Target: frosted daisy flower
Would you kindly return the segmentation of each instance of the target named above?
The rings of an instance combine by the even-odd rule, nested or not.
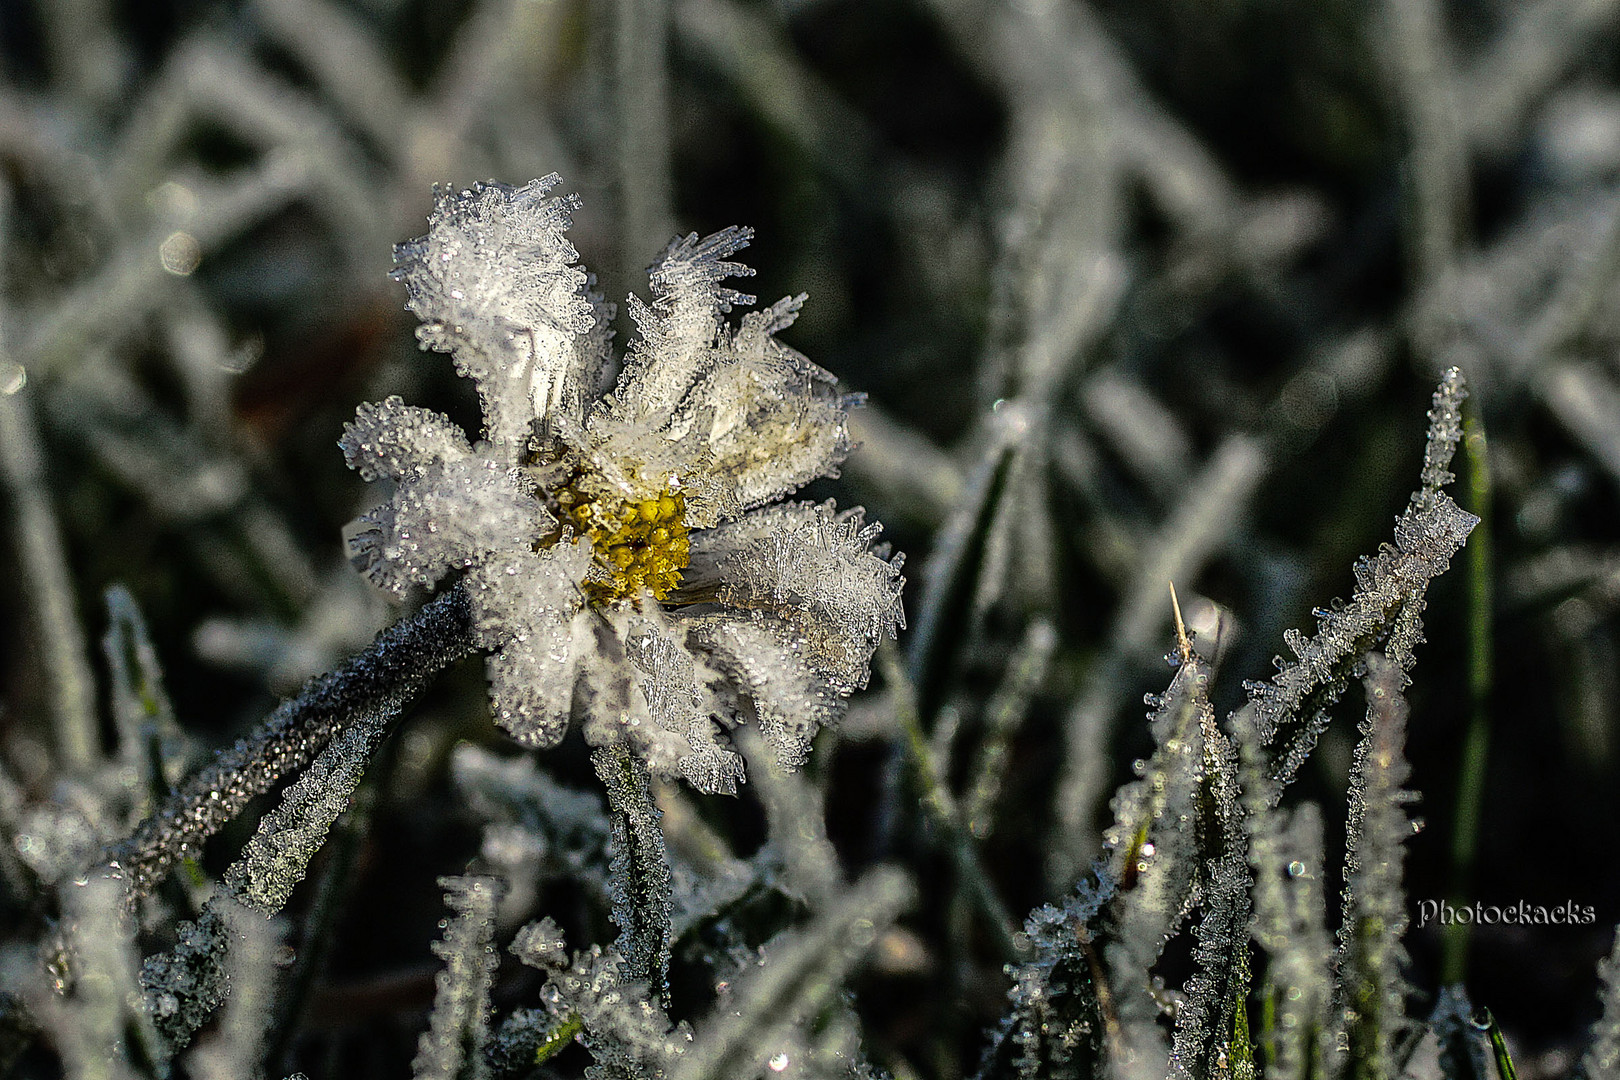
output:
[[[366,480],[392,480],[393,496],[359,521],[350,543],[357,567],[395,596],[460,569],[487,661],[495,720],[519,742],[537,747],[557,743],[577,715],[592,745],[627,744],[658,776],[682,775],[703,791],[734,791],[744,769],[726,733],[739,722],[756,721],[785,766],[799,765],[815,732],[866,679],[879,640],[902,626],[900,556],[889,557],[860,509],[776,501],[816,477],[831,476],[850,449],[846,416],[855,399],[839,393],[831,375],[773,336],[796,318],[802,294],[728,324],[724,313],[754,300],[721,284],[752,270],[728,259],[752,234],[741,227],[673,240],[650,271],[652,303],[628,299],[638,331],[615,383],[610,315],[565,235],[577,198],[549,196],[556,174],[519,188],[493,183],[438,195],[427,235],[396,248],[394,277],[406,285],[421,347],[451,354],[458,372],[476,383],[484,417],[483,440],[474,444],[447,416],[391,399],[362,405],[340,441],[347,460]]]

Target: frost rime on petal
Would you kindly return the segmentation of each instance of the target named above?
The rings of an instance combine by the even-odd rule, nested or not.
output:
[[[383,478],[400,481],[419,474],[421,469],[431,464],[463,460],[473,452],[465,434],[443,414],[406,404],[397,396],[390,396],[380,403],[363,402],[357,409],[355,420],[346,423],[339,445],[343,449],[346,463],[368,482]]]
[[[648,272],[654,302],[650,306],[632,296],[628,307],[642,338],[632,345],[618,390],[603,403],[620,420],[660,417],[673,409],[697,378],[721,329],[721,316],[735,304],[751,304],[753,297],[719,285],[728,277],[753,275],[752,268],[725,259],[748,245],[753,230],[742,227],[730,227],[701,239],[694,233],[674,239]]]
[[[807,647],[787,622],[766,615],[753,619],[707,618],[699,621],[692,635],[712,656],[716,665],[730,676],[731,683],[721,691],[745,697],[736,707],[750,707],[780,766],[792,770],[803,764],[816,731],[839,715],[842,699],[815,676]]]
[[[862,510],[839,512],[830,504],[799,503],[765,508],[706,534],[693,552],[693,576],[701,579],[710,564],[721,583],[721,597],[738,608],[771,612],[788,624],[809,646],[808,660],[843,693],[865,685],[871,657],[880,641],[905,625],[900,599],[902,558],[884,559],[884,549],[872,550],[881,526],[865,524]]]
[[[576,358],[576,338],[593,333],[598,311],[585,294],[588,278],[575,263],[577,252],[564,236],[576,198],[544,198],[561,179],[555,173],[520,188],[490,182],[457,192],[438,190],[428,234],[396,247],[394,277],[407,285],[410,310],[424,321],[417,334],[423,347],[453,354],[459,372],[477,383],[490,442],[500,446],[521,446],[529,433],[531,419],[562,401],[565,381]]]
[[[400,597],[413,585],[432,586],[450,569],[468,565],[492,552],[509,551],[535,530],[535,520],[543,510],[528,497],[512,472],[499,461],[470,454],[456,461],[431,461],[416,468],[390,500],[360,518],[363,529],[349,540],[352,560],[377,586]]]
[[[739,506],[746,510],[772,501],[821,476],[837,476],[837,467],[852,447],[848,432],[848,409],[859,400],[837,393],[835,377],[771,335],[792,323],[805,296],[784,298],[769,309],[745,316],[737,333],[722,345],[714,368],[701,378],[682,405],[682,411],[709,417],[705,431],[712,474],[730,479]]]
[[[580,664],[579,705],[586,718],[583,730],[586,741],[596,747],[629,746],[654,775],[667,778],[681,775],[681,762],[692,750],[684,734],[672,731],[657,722],[650,711],[636,667],[630,662],[623,634],[606,614],[586,614],[573,623],[573,648]]]
[[[701,792],[734,794],[745,773],[742,758],[718,739],[713,698],[709,686],[716,676],[689,648],[684,629],[659,615],[655,606],[648,605],[644,612],[631,616],[626,641],[627,656],[641,675],[641,690],[651,716],[659,726],[685,739],[688,749],[678,762],[680,773]]]
[[[537,553],[520,549],[487,559],[468,573],[466,581],[473,608],[475,628],[483,645],[493,651],[487,663],[492,706],[497,723],[522,744],[541,747],[553,745],[565,734],[571,711],[577,672],[572,623],[583,602],[578,588],[592,557],[588,543],[560,544]]]

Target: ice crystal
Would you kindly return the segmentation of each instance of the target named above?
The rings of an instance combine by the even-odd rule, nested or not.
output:
[[[483,440],[473,444],[447,417],[394,399],[362,406],[341,441],[349,464],[369,480],[390,479],[395,494],[364,517],[350,543],[357,565],[378,585],[396,595],[462,570],[488,665],[496,719],[520,743],[555,744],[576,712],[592,745],[629,744],[658,776],[681,775],[702,791],[733,791],[744,770],[724,731],[753,716],[785,765],[798,765],[814,732],[865,679],[876,643],[902,625],[900,557],[891,558],[860,512],[813,504],[768,505],[816,477],[832,475],[850,448],[846,416],[855,399],[838,393],[832,376],[774,338],[796,318],[803,296],[787,298],[732,325],[723,316],[750,298],[720,284],[747,269],[727,260],[749,240],[745,228],[675,239],[650,271],[652,301],[629,301],[639,332],[617,382],[605,396],[610,315],[565,236],[575,199],[547,197],[556,175],[516,188],[494,183],[440,194],[426,235],[397,248],[395,277],[406,285],[423,347],[451,353],[459,372],[477,384],[484,415]]]

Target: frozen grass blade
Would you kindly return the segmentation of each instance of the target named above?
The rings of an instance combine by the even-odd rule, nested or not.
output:
[[[1465,419],[1464,451],[1468,462],[1469,508],[1480,519],[1481,527],[1473,534],[1468,556],[1469,605],[1468,614],[1470,716],[1461,759],[1452,848],[1453,902],[1465,904],[1475,862],[1485,796],[1490,736],[1490,706],[1493,677],[1494,559],[1491,529],[1491,480],[1483,421],[1476,410]],[[1441,977],[1447,984],[1462,985],[1465,976],[1470,924],[1457,920],[1445,929]]]
[[[1266,995],[1272,1010],[1272,1051],[1267,1075],[1282,1080],[1303,1080],[1324,1075],[1328,1059],[1329,1011],[1332,995],[1330,972],[1332,942],[1326,927],[1321,817],[1314,804],[1304,804],[1291,812],[1267,809],[1265,800],[1246,787],[1245,802],[1253,816],[1250,858],[1255,877],[1254,900],[1255,913],[1254,938],[1267,955]],[[1263,767],[1250,752],[1252,744],[1243,745],[1244,779],[1264,776]]]
[[[216,755],[215,760],[182,783],[155,813],[143,821],[128,838],[112,846],[104,856],[127,877],[134,897],[146,895],[168,875],[178,861],[198,857],[202,843],[240,813],[249,801],[308,764],[333,738],[360,725],[386,731],[440,672],[474,650],[467,598],[460,588],[453,588],[379,635],[374,644],[337,671],[311,681],[298,697],[280,706],[257,730]]]
[[[78,616],[61,530],[46,493],[44,455],[31,411],[31,391],[18,386],[12,392],[0,393],[0,463],[10,495],[11,520],[22,571],[20,578],[26,587],[49,673],[47,677],[57,748],[67,766],[78,771],[91,767],[100,757],[95,691],[88,660],[88,646]],[[7,361],[0,345],[0,364]]]
[[[1369,651],[1380,647],[1404,671],[1412,665],[1414,647],[1421,638],[1421,615],[1429,582],[1444,571],[1479,519],[1460,508],[1439,488],[1451,478],[1446,466],[1462,434],[1460,406],[1465,390],[1459,370],[1448,371],[1435,395],[1420,485],[1395,527],[1393,546],[1386,544],[1377,555],[1361,559],[1355,569],[1358,589],[1346,605],[1317,610],[1318,631],[1311,639],[1292,629],[1283,636],[1297,658],[1293,663],[1277,658],[1278,672],[1269,682],[1248,683],[1249,701],[1238,714],[1273,751],[1272,773],[1279,794],[1307,758],[1328,721],[1328,710],[1343,692],[1354,668]]]
[[[454,913],[446,925],[442,942],[435,943],[433,952],[446,962],[436,979],[436,994],[428,1030],[420,1037],[417,1055],[411,1066],[414,1080],[482,1080],[489,1075],[483,1049],[488,1038],[489,993],[498,958],[493,946],[496,908],[501,891],[501,881],[489,876],[440,877],[439,884],[446,890],[445,901]]]
[[[240,907],[267,919],[283,910],[338,817],[345,811],[374,752],[389,732],[386,720],[371,716],[350,726],[325,747],[297,781],[285,790],[279,805],[264,817],[238,859],[227,868],[220,884],[194,922],[183,924],[174,950],[147,959],[141,978],[149,1008],[169,1045],[169,1055],[183,1047],[231,992],[228,958],[239,936],[231,913]]]
[[[1115,897],[1115,884],[1099,866],[1096,876],[1087,879],[1060,905],[1046,905],[1031,913],[1022,929],[1031,946],[1029,958],[1007,968],[1013,983],[1008,993],[1011,1008],[991,1036],[977,1075],[978,1080],[1087,1080],[1095,1074],[1105,1047],[1115,1061],[1121,1058],[1122,1035],[1104,965],[1096,943],[1102,910]]]
[[[996,803],[1001,793],[1009,766],[1011,745],[1028,714],[1032,700],[1046,676],[1057,642],[1057,636],[1053,624],[1044,618],[1031,623],[1015,653],[1016,658],[985,708],[984,734],[970,774],[974,783],[963,802],[963,821],[975,839],[983,841],[992,831]]]
[[[1401,692],[1405,674],[1394,661],[1374,652],[1366,660],[1367,717],[1362,725],[1363,739],[1356,751],[1346,838],[1345,903],[1335,964],[1339,977],[1337,1009],[1342,1017],[1342,1037],[1349,1053],[1351,1075],[1360,1080],[1387,1080],[1399,1074],[1395,1050],[1408,1025],[1404,1006],[1409,989],[1403,972],[1408,957],[1401,939],[1408,924],[1402,878],[1405,843],[1415,831],[1404,807],[1417,797],[1403,787],[1411,772],[1403,753],[1409,708]]]
[[[1170,607],[1165,582],[1191,580],[1229,537],[1236,508],[1247,504],[1259,489],[1270,460],[1258,441],[1239,435],[1226,440],[1196,476],[1187,479],[1186,493],[1156,536],[1144,546],[1153,554],[1138,561],[1107,637],[1107,651],[1094,662],[1082,692],[1065,721],[1065,748],[1056,801],[1060,832],[1048,851],[1048,879],[1059,885],[1075,879],[1096,850],[1094,813],[1107,784],[1107,748],[1130,674],[1143,657],[1154,650]]]

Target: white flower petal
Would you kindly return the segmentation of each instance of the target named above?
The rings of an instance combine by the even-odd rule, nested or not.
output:
[[[786,298],[766,311],[750,314],[723,351],[723,360],[694,387],[683,407],[708,416],[709,474],[728,479],[743,510],[756,507],[785,495],[820,477],[837,475],[837,467],[851,450],[847,424],[849,408],[860,400],[838,393],[835,377],[770,335],[790,323],[804,296]]]
[[[380,403],[363,403],[358,407],[355,419],[345,425],[344,434],[339,441],[347,464],[367,481],[385,478],[398,481],[418,473],[422,467],[438,462],[456,462],[471,456],[472,451],[465,433],[446,416],[428,409],[406,405],[399,396],[390,396]]]
[[[805,759],[814,735],[821,726],[836,719],[842,708],[842,697],[818,677],[808,655],[812,648],[787,621],[770,616],[707,615],[692,619],[691,640],[700,648],[710,653],[716,666],[730,678],[720,686],[733,697],[732,707],[753,712],[781,767],[796,770]]]
[[[578,254],[565,236],[575,198],[545,198],[559,178],[554,174],[519,188],[491,182],[457,192],[439,191],[427,235],[396,247],[394,276],[409,288],[408,308],[424,321],[417,334],[423,347],[453,354],[459,373],[477,381],[489,441],[514,453],[527,442],[531,421],[562,401],[570,384],[594,384],[601,371],[599,348],[580,346],[599,333],[597,309],[586,295],[587,276],[575,263]],[[594,353],[594,368],[578,369]]]
[[[469,565],[493,553],[522,548],[535,533],[537,521],[550,519],[507,466],[484,455],[471,454],[457,461],[428,460],[399,484],[391,500],[359,519],[367,527],[350,539],[352,561],[375,583],[395,595],[401,595],[412,583],[431,587],[449,568]]]
[[[659,725],[685,739],[688,749],[678,762],[681,773],[698,791],[733,794],[744,773],[743,759],[722,742],[714,719],[715,705],[709,686],[716,676],[689,650],[684,629],[667,621],[655,604],[646,604],[642,611],[629,617],[625,642],[627,656],[641,673],[641,689],[650,714]]]
[[[579,702],[584,718],[583,733],[587,742],[595,747],[628,744],[655,776],[671,778],[681,775],[680,762],[691,750],[686,738],[654,721],[641,687],[641,677],[626,655],[621,627],[622,611],[603,609],[586,613],[574,622],[574,649],[580,665]]]
[[[685,578],[696,588],[708,582],[718,583],[720,600],[737,608],[772,613],[791,626],[806,644],[805,658],[843,694],[866,684],[871,657],[881,639],[903,627],[901,558],[885,559],[885,548],[872,548],[881,526],[866,524],[860,508],[838,513],[830,502],[823,504],[798,503],[767,507],[693,537],[692,563]]]
[[[472,604],[474,627],[481,643],[493,651],[487,662],[492,710],[496,723],[523,745],[542,747],[553,745],[565,735],[571,715],[577,665],[570,624],[584,606],[578,583],[591,559],[589,544],[560,544],[540,552],[518,549],[479,561],[468,572],[464,581]]]
[[[621,421],[656,421],[673,409],[702,371],[721,328],[721,316],[735,304],[752,304],[755,298],[719,285],[727,277],[752,275],[754,271],[745,265],[724,260],[747,245],[753,230],[731,226],[699,240],[696,233],[674,239],[648,273],[654,301],[650,307],[632,295],[628,306],[640,332],[640,339],[632,344],[616,391],[601,404]]]

